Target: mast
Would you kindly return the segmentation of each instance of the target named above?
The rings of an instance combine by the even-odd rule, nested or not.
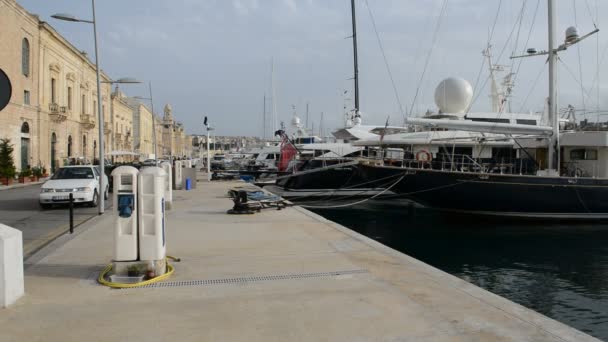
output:
[[[360,116],[359,111],[360,107],[359,106],[359,90],[358,67],[358,59],[357,46],[356,23],[355,0],[351,0],[352,24],[352,33],[353,47],[354,69],[354,84],[355,116],[358,117]]]
[[[266,95],[264,92],[263,101],[263,139],[266,139],[266,102]]]
[[[557,59],[557,51],[554,46],[556,19],[556,10],[554,0],[548,0],[548,51],[549,85],[549,118],[553,131],[548,148],[547,161],[548,170],[555,170],[559,172],[560,159],[559,144],[559,127],[557,99],[557,85],[556,87],[557,75],[556,65]]]
[[[271,107],[272,115],[271,113],[272,134],[274,138],[274,132],[276,132],[278,128],[278,120],[276,110],[276,96],[275,81],[275,77],[274,58],[272,58],[271,63]]]
[[[309,116],[309,104],[307,101],[306,106],[306,119],[305,130],[309,129],[308,128]]]

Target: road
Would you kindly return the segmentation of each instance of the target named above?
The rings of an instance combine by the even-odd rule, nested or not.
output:
[[[25,259],[29,256],[56,238],[69,230],[69,213],[68,206],[57,206],[51,209],[46,210],[42,210],[38,203],[38,195],[40,191],[41,185],[33,185],[25,187],[0,191],[0,223],[4,224],[22,231],[24,247],[23,252]],[[79,205],[74,208],[74,226],[80,224],[97,215],[97,208],[93,208]],[[106,203],[106,207],[111,206],[111,197]]]

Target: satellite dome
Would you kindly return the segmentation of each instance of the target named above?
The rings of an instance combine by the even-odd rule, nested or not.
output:
[[[435,102],[441,112],[446,113],[452,113],[456,114],[465,112],[469,106],[471,102],[473,94],[473,90],[471,84],[467,81],[461,78],[452,78],[452,77],[443,80],[437,87],[435,91]]]
[[[566,31],[566,36],[565,41],[569,43],[570,43],[579,38],[578,32],[576,27],[572,26],[570,27],[568,27]]]
[[[294,116],[292,120],[292,125],[295,127],[299,127],[299,126],[301,122],[299,117],[295,116]]]

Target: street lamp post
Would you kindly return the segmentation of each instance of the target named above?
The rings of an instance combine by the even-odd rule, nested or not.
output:
[[[209,182],[211,179],[211,175],[210,170],[211,172],[210,163],[210,131],[215,129],[209,125],[207,119],[205,115],[204,124],[206,126],[207,136],[207,142],[206,140],[207,148],[207,177]],[[215,142],[214,140],[214,144],[215,146]]]
[[[95,0],[91,0],[92,8],[92,20],[79,19],[69,14],[56,14],[52,16],[53,18],[66,21],[88,23],[93,25],[94,35],[95,63],[96,67],[97,89],[97,107],[99,127],[99,152],[100,172],[101,174],[99,184],[100,194],[98,194],[98,212],[100,216],[104,213],[105,205],[105,200],[104,196],[105,192],[104,175],[105,174],[104,157],[104,145],[103,122],[104,124],[102,109],[101,83],[100,76],[99,60],[98,43],[98,39],[96,23],[95,4]]]

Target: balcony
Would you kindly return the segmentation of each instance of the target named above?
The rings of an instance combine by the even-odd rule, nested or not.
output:
[[[104,122],[104,134],[108,134],[112,132],[112,127],[111,123],[107,122]]]
[[[92,129],[96,126],[95,121],[91,114],[81,114],[80,118],[81,124],[85,129]]]
[[[52,121],[58,122],[62,122],[66,120],[67,118],[67,108],[64,106],[59,106],[58,104],[54,103],[50,103],[49,106],[49,116]]]

